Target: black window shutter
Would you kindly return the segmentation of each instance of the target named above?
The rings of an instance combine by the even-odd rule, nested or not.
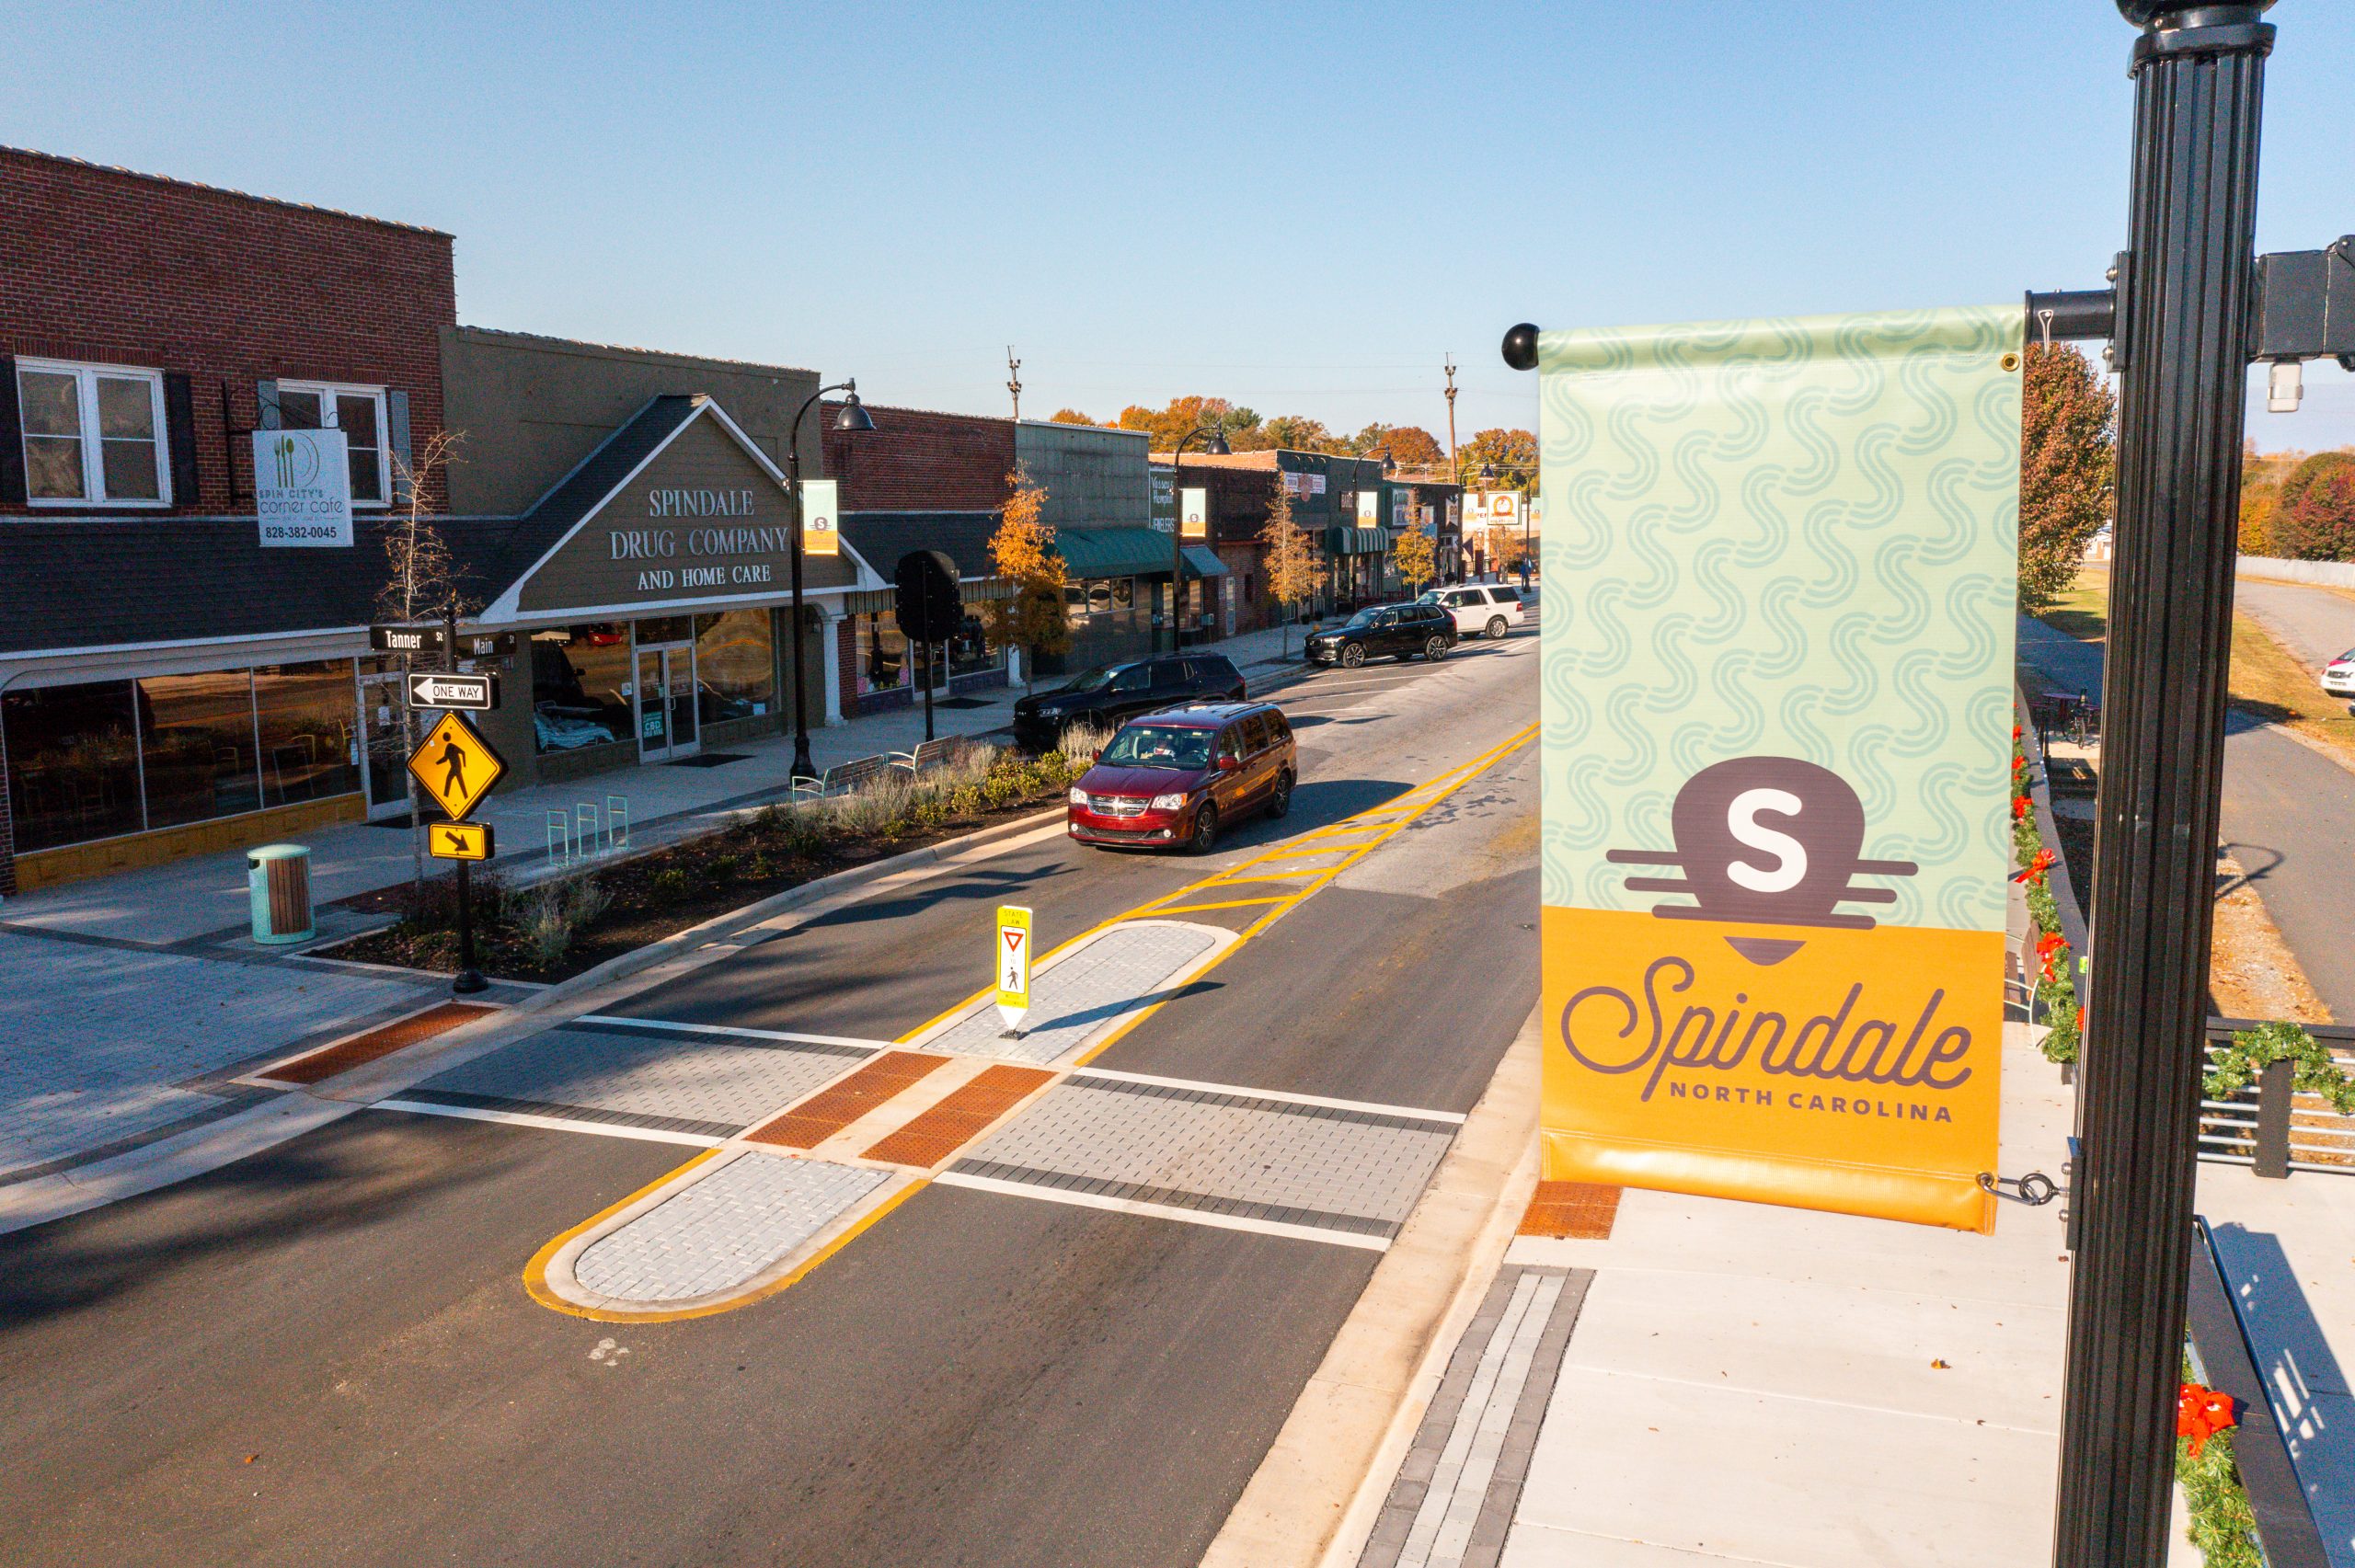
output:
[[[0,355],[0,503],[20,505],[27,502],[27,484],[21,436],[17,377],[14,356]]]
[[[186,372],[166,372],[164,384],[167,446],[174,505],[196,506],[201,497],[196,435],[192,405],[192,385]]]
[[[406,504],[410,500],[411,443],[409,396],[406,391],[395,390],[387,394],[387,437],[391,454],[392,498],[396,504]]]

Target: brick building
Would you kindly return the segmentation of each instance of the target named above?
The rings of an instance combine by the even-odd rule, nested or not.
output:
[[[356,678],[348,635],[337,658],[333,630],[365,623],[399,462],[442,418],[438,330],[455,319],[450,235],[430,230],[6,148],[0,156],[0,893],[169,854],[252,841],[357,814],[359,762],[351,744]],[[253,430],[336,428],[346,444],[359,549],[260,549],[253,508]]]

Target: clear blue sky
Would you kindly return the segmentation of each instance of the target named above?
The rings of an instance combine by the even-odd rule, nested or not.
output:
[[[1461,367],[1458,431],[1533,420],[1534,387],[1498,361],[1502,329],[2009,300],[2026,287],[2094,286],[2123,235],[2131,33],[2108,0],[2013,0],[1489,5],[643,5],[364,6],[0,4],[0,141],[454,231],[462,321],[854,373],[874,401],[1001,413],[1006,343],[1020,351],[1026,412],[1074,405],[1099,416],[1193,391],[1352,429],[1375,418],[1445,430],[1439,363],[1453,349]],[[2311,248],[2355,228],[2355,4],[2281,0],[2270,79],[2259,248]],[[2251,418],[2266,448],[2355,442],[2355,377],[2314,367],[2304,414]]]

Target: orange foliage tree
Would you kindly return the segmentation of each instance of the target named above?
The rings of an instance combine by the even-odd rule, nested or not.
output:
[[[1053,528],[1042,519],[1046,491],[1019,469],[1007,476],[1011,493],[988,546],[994,573],[1014,589],[1011,597],[991,601],[984,608],[984,627],[992,643],[1021,649],[1026,691],[1034,684],[1038,657],[1061,651],[1069,645],[1069,630],[1063,590],[1067,578],[1065,561],[1053,550]]]

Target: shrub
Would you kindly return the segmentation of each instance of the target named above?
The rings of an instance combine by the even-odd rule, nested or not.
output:
[[[724,885],[736,879],[740,864],[740,857],[733,854],[720,854],[710,857],[706,864],[706,872],[708,878],[714,885]]]
[[[692,894],[692,881],[685,871],[676,868],[668,868],[653,873],[649,881],[649,893],[656,900],[666,903],[683,901]]]
[[[543,884],[520,899],[515,927],[533,959],[542,967],[553,966],[569,951],[581,932],[589,926],[610,906],[611,894],[592,876]]]

